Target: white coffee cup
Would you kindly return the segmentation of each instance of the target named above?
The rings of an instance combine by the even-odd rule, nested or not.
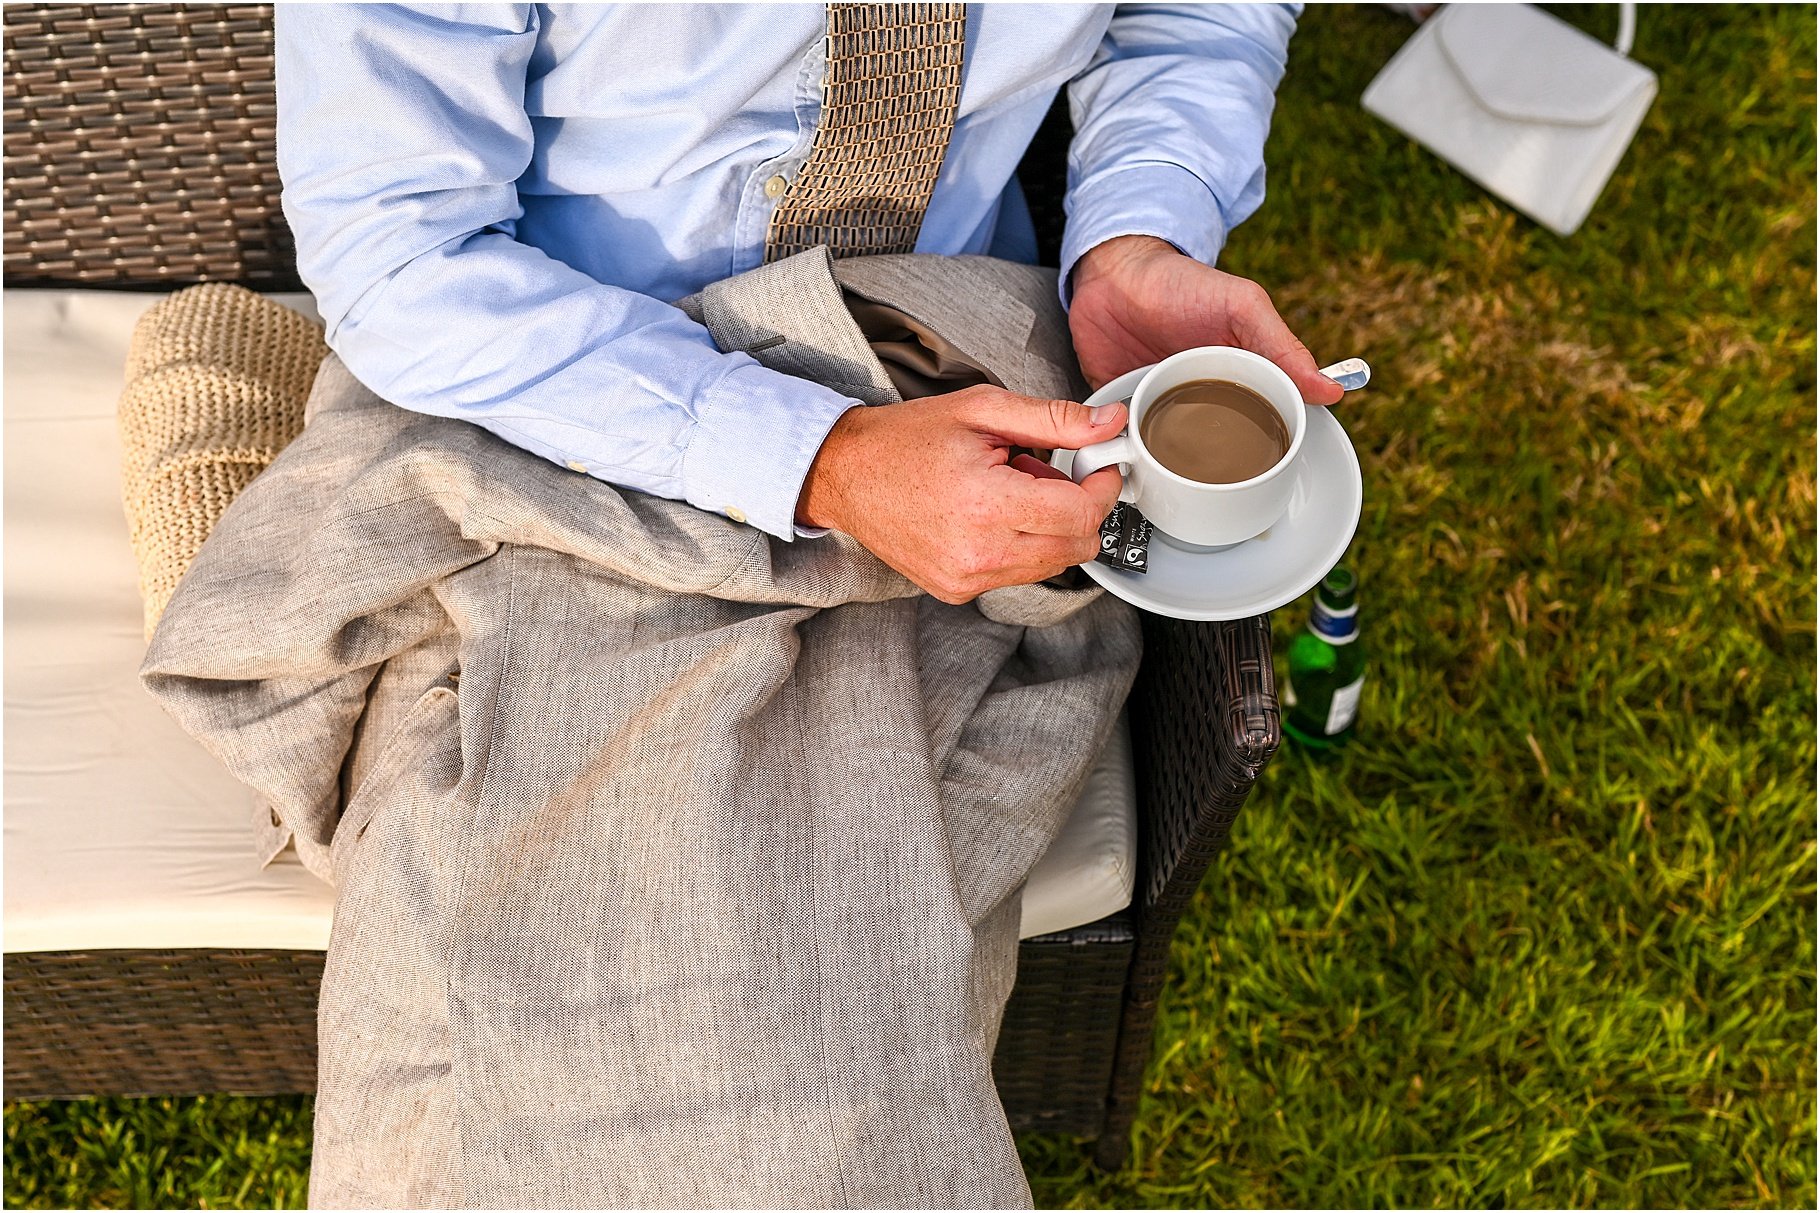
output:
[[[1307,406],[1288,375],[1270,360],[1240,348],[1212,346],[1185,350],[1160,361],[1141,378],[1129,402],[1127,429],[1116,438],[1080,449],[1075,455],[1070,475],[1078,482],[1099,469],[1118,464],[1125,478],[1120,500],[1131,502],[1164,535],[1191,546],[1222,547],[1253,538],[1273,525],[1287,511],[1296,480],[1294,473],[1305,440]],[[1147,409],[1170,389],[1192,381],[1211,379],[1235,383],[1257,392],[1278,410],[1288,428],[1290,442],[1286,454],[1267,471],[1244,481],[1221,483],[1195,481],[1165,468],[1143,444],[1140,427]]]

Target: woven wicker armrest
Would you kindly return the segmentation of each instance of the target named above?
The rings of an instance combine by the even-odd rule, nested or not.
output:
[[[1131,970],[1105,1128],[1094,1155],[1102,1166],[1115,1167],[1124,1160],[1143,1074],[1150,1057],[1155,1016],[1176,925],[1210,865],[1224,847],[1235,818],[1281,738],[1268,615],[1221,623],[1184,622],[1147,614],[1143,618],[1146,653],[1130,702],[1135,765],[1143,814],[1137,899],[1138,939]]]
[[[1145,663],[1131,700],[1136,766],[1146,813],[1140,895],[1146,918],[1177,918],[1228,838],[1233,821],[1261,771],[1280,743],[1280,726],[1267,615],[1212,625],[1144,616]]]

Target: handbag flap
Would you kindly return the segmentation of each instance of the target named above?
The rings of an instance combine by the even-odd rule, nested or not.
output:
[[[1491,111],[1509,119],[1594,126],[1610,119],[1620,106],[1653,80],[1652,72],[1562,21],[1528,4],[1449,4],[1437,18],[1437,34],[1444,53],[1470,91]]]

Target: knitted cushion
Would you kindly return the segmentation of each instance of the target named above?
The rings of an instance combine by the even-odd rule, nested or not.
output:
[[[176,585],[230,501],[302,430],[305,404],[317,370],[327,351],[321,326],[292,310],[234,284],[205,284],[178,291],[147,311],[134,329],[118,416],[122,446],[123,498],[145,611],[145,633],[149,639]]]

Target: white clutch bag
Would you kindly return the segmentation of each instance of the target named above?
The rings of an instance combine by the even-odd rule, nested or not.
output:
[[[1623,4],[1616,51],[1528,3],[1449,4],[1419,28],[1372,82],[1361,99],[1365,109],[1409,135],[1516,208],[1564,237],[1580,226],[1631,141],[1658,89],[1654,73],[1626,57],[1634,30],[1635,4]]]

